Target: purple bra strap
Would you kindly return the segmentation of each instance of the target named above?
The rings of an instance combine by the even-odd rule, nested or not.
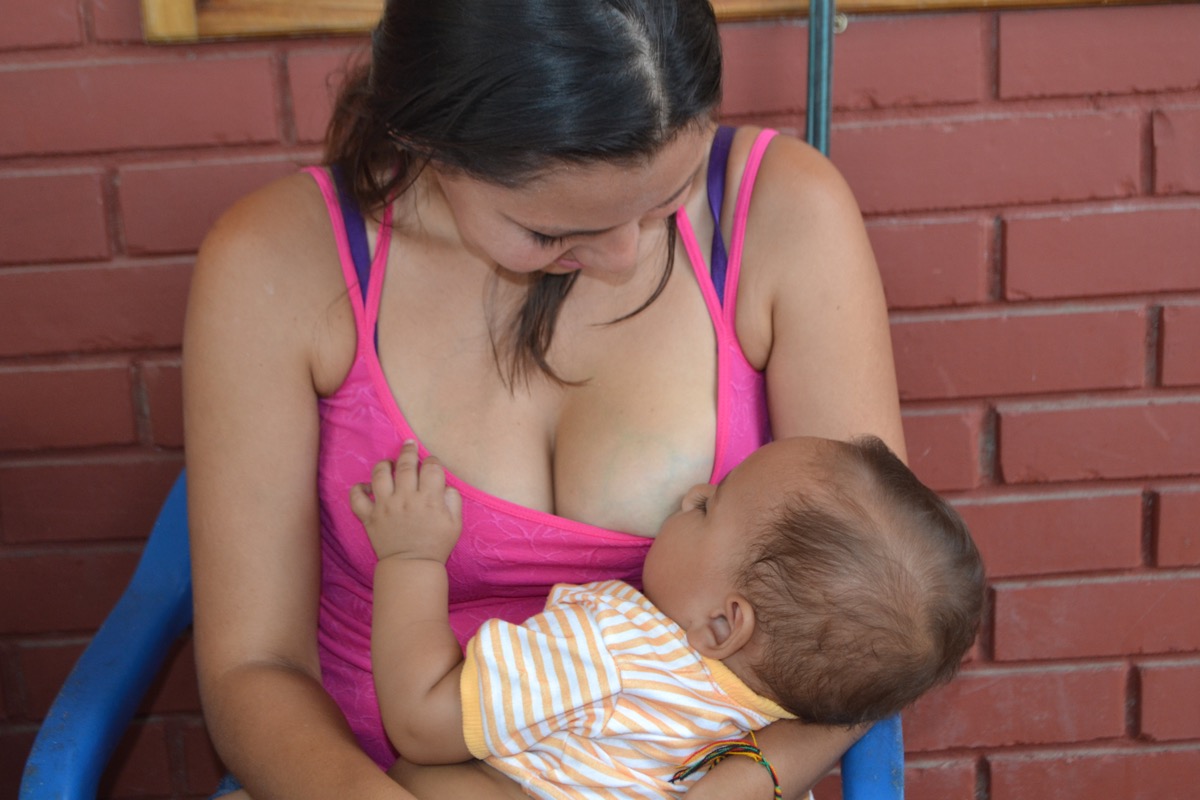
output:
[[[335,164],[330,170],[336,186],[349,247],[363,297],[365,303],[367,297],[369,280],[371,269],[371,260],[365,222],[355,201],[348,190],[342,170]]]
[[[710,209],[713,217],[713,238],[710,259],[712,280],[717,296],[723,303],[728,256],[721,232],[720,218],[723,202],[727,165],[735,128],[728,126],[720,126],[715,135],[710,156],[707,175],[707,191]]]

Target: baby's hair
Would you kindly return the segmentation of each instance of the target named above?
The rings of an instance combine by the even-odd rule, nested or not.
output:
[[[896,713],[931,688],[951,680],[974,639],[984,604],[984,573],[981,558],[962,519],[943,499],[926,487],[878,438],[866,437],[848,443],[831,441],[806,469],[806,493],[787,496],[760,518],[748,561],[741,570],[739,584],[755,609],[762,654],[754,673],[782,706],[809,723],[849,726],[877,720]]]

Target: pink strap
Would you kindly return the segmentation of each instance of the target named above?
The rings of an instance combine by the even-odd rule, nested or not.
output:
[[[738,190],[734,215],[730,251],[730,256],[726,279],[726,290],[723,312],[730,325],[734,323],[736,312],[740,271],[750,205],[753,189],[761,163],[767,147],[778,131],[764,128],[757,136],[752,146]]]
[[[336,188],[332,177],[325,168],[317,167],[308,167],[303,170],[314,179],[323,197],[331,221],[341,267],[356,319],[360,345],[373,342],[392,229],[392,208],[390,204],[386,207],[382,216],[374,255],[371,266],[367,296],[364,304]]]

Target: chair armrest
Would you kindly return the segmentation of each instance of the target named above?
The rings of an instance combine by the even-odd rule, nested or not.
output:
[[[876,723],[842,758],[841,767],[843,800],[904,800],[904,757],[901,721],[898,715]]]
[[[24,771],[20,793],[20,800],[93,800],[104,769],[147,690],[159,672],[173,643],[192,621],[191,588],[184,478],[181,474],[165,502],[130,583],[77,662],[50,709],[38,733]]]

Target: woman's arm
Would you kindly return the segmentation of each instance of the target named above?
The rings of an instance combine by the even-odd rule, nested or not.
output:
[[[844,180],[831,163],[809,146],[789,137],[777,136],[767,150],[752,200],[737,311],[737,334],[750,360],[766,371],[771,425],[775,437],[813,435],[842,439],[868,433],[881,437],[902,459],[905,451],[886,303],[879,274],[858,206]]]
[[[357,744],[339,709],[321,686],[316,640],[320,564],[316,488],[318,426],[315,364],[334,355],[339,307],[349,312],[336,268],[336,253],[320,234],[329,230],[315,190],[304,176],[279,182],[240,203],[222,218],[201,249],[190,294],[184,345],[185,414],[198,673],[208,729],[223,760],[257,800],[344,797],[410,797],[380,770]]]
[[[785,800],[803,800],[814,785],[834,767],[846,750],[866,732],[866,728],[853,729],[813,726],[791,721],[780,721],[756,733],[757,742],[779,778]],[[687,792],[688,800],[761,800],[771,797],[774,789],[770,775],[761,765],[750,759],[729,757],[721,761]]]
[[[905,451],[886,305],[879,275],[857,204],[837,170],[813,149],[789,137],[778,136],[768,148],[753,195],[737,304],[737,331],[749,361],[766,372],[771,428],[776,439],[804,434],[843,439],[869,433],[880,437],[903,459]],[[865,731],[779,722],[758,734],[759,741],[781,780],[785,798],[801,798]],[[738,787],[770,785],[766,771],[748,759],[726,759],[691,791],[695,797],[764,797],[770,794]],[[748,149],[752,131],[741,131],[739,146]]]

